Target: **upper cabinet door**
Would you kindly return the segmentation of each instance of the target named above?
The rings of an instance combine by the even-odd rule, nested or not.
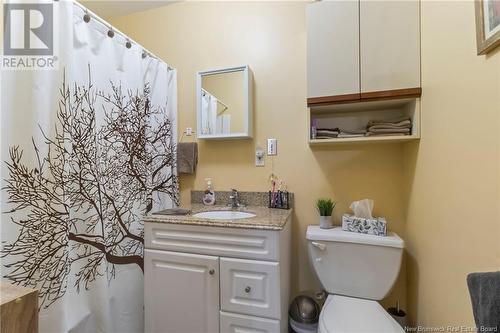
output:
[[[361,93],[412,88],[421,87],[420,74],[420,5],[418,0],[389,1],[360,0],[360,17]]]
[[[307,6],[307,53],[308,99],[336,95],[360,94],[359,71],[359,1],[318,1]]]

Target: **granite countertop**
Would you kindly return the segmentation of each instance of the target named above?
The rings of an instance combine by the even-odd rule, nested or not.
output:
[[[224,220],[210,219],[194,217],[193,215],[200,212],[222,210],[232,210],[227,206],[206,206],[202,204],[192,204],[188,206],[181,207],[191,210],[191,213],[187,215],[169,215],[151,214],[145,217],[143,222],[156,223],[164,223],[179,224],[194,225],[237,228],[269,230],[282,230],[291,216],[292,210],[278,209],[274,209],[263,206],[251,206],[235,209],[237,211],[253,213],[255,217],[231,220]]]

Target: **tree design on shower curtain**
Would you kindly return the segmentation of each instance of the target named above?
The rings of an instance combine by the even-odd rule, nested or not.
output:
[[[116,265],[135,264],[143,270],[143,228],[140,215],[150,212],[157,194],[168,195],[177,205],[179,198],[178,180],[174,171],[176,147],[172,134],[172,122],[165,114],[165,108],[151,105],[149,85],[139,92],[123,91],[121,86],[111,83],[110,94],[97,90],[92,84],[70,87],[63,81],[55,129],[52,138],[40,128],[45,141],[40,144],[31,139],[36,161],[33,166],[23,160],[23,150],[18,146],[10,146],[10,160],[6,162],[9,174],[3,189],[8,194],[8,203],[12,205],[11,221],[20,227],[16,241],[3,245],[2,257],[11,257],[6,277],[14,283],[40,289],[41,306],[48,307],[66,293],[70,271],[76,272],[74,287],[88,289],[97,277],[106,274],[109,280],[115,277]],[[103,116],[98,119],[95,112],[97,107],[102,108]],[[43,155],[40,148],[46,144]]]

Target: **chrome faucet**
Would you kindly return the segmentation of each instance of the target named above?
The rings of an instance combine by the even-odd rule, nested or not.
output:
[[[234,209],[244,207],[246,206],[240,202],[239,199],[238,192],[236,189],[232,189],[232,193],[229,198],[230,198],[230,201],[228,205],[229,206]]]

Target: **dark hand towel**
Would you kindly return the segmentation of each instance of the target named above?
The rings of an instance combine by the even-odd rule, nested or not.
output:
[[[192,174],[196,171],[196,167],[198,162],[198,148],[196,142],[187,142],[183,143],[178,143],[177,148],[177,169],[178,173],[188,174]]]
[[[491,328],[491,331],[496,331],[500,330],[500,272],[487,272],[485,273],[470,273],[467,277],[467,282],[471,299],[475,321],[476,325],[478,329],[484,328],[488,329]]]

